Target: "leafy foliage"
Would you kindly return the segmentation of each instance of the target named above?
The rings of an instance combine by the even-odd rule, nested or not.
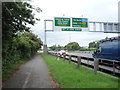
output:
[[[76,42],[73,42],[69,43],[67,45],[63,46],[57,45],[59,46],[55,45],[54,45],[50,47],[49,46],[50,50],[57,51],[63,50],[74,51],[92,51],[97,50],[99,46],[99,42],[95,42],[97,43],[93,42],[89,43],[89,48],[80,47],[78,43]]]
[[[99,48],[99,42],[90,42],[89,44],[89,48]]]
[[[6,70],[8,65],[10,64],[14,64],[18,62],[18,60],[23,59],[27,59],[34,55],[37,51],[40,47],[41,49],[42,41],[37,36],[32,33],[28,32],[23,32],[25,33],[20,33],[15,37],[12,39],[11,44],[12,42],[11,47],[8,43],[7,46],[8,44],[8,48],[5,48],[6,50],[7,51],[3,50],[3,70]]]
[[[15,64],[21,59],[26,59],[30,58],[33,54],[35,54],[37,50],[41,47],[42,43],[42,41],[35,35],[30,31],[30,27],[26,27],[29,25],[27,24],[34,25],[36,20],[40,20],[36,18],[35,17],[33,13],[33,9],[36,10],[38,11],[36,12],[40,12],[40,9],[37,8],[37,9],[33,7],[29,4],[25,2],[3,2],[2,5],[2,60],[3,68],[2,66],[3,73],[4,75],[4,71],[5,71],[9,68],[9,64]]]
[[[65,46],[68,51],[73,51],[81,49],[80,48],[79,44],[76,42],[72,42],[70,43],[69,43]]]
[[[41,48],[42,42],[40,39],[41,38],[39,38],[35,35],[32,33],[28,32],[24,32],[24,33],[17,34],[19,35],[17,37],[13,39],[13,41],[16,45],[14,46],[17,46],[17,51],[18,49],[21,53],[21,57],[22,56],[21,58],[24,58],[25,58],[25,59],[30,57],[37,52],[38,49]]]
[[[51,48],[49,49],[55,51],[56,50],[61,51],[59,50],[65,49],[64,46],[59,46],[61,45],[55,46],[57,45],[54,45],[48,48]]]

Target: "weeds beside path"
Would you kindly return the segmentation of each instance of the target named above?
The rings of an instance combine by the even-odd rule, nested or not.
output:
[[[97,75],[95,75],[93,74],[93,70],[87,67],[83,66],[79,67],[81,68],[79,69],[76,68],[76,64],[74,63],[69,64],[67,60],[63,61],[65,60],[61,59],[57,60],[56,57],[50,55],[40,54],[46,62],[47,63],[50,70],[55,81],[57,81],[61,88],[118,88],[118,78],[101,72],[98,72]]]

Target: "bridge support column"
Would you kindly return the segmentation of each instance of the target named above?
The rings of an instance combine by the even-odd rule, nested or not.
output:
[[[47,54],[47,45],[45,45],[43,46],[44,50],[44,54]]]

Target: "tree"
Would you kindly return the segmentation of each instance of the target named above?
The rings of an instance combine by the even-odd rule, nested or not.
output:
[[[56,50],[59,51],[62,49],[64,49],[64,46],[57,45],[59,46],[54,45],[50,47],[49,48],[54,51]]]
[[[13,39],[14,44],[19,52],[21,52],[21,58],[29,58],[36,53],[39,48],[41,48],[42,42],[40,38],[38,38],[38,36],[30,32],[25,32],[23,33],[19,33],[16,38]]]
[[[28,31],[30,31],[30,28],[25,26],[28,24],[34,25],[36,20],[37,20],[39,19],[35,18],[33,12],[32,14],[32,10],[35,9],[29,4],[25,2],[3,2],[2,5],[2,26],[3,32],[2,30],[3,43],[5,42],[3,41],[8,41],[8,39],[10,39],[15,36],[17,32]]]
[[[69,43],[65,46],[67,50],[72,51],[79,50],[80,48],[79,44],[76,42],[72,42],[70,43]]]
[[[57,50],[57,46],[55,45],[54,45],[50,47],[49,48],[54,51]]]
[[[39,47],[40,49],[41,43],[40,39],[38,39],[35,35],[31,33],[30,28],[31,27],[27,27],[28,24],[33,25],[35,24],[36,20],[40,20],[34,17],[33,9],[38,11],[37,12],[41,11],[40,10],[38,7],[37,9],[32,6],[26,2],[2,2],[2,55],[3,71],[7,69],[9,64],[15,64],[19,59],[28,58],[36,52]],[[27,34],[26,32],[27,30]]]
[[[89,48],[99,48],[99,42],[90,42],[89,44]]]

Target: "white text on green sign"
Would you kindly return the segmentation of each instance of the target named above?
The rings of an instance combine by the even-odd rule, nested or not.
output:
[[[62,31],[82,31],[82,29],[78,28],[62,28]]]
[[[72,27],[88,27],[88,19],[86,18],[72,18]]]
[[[65,18],[55,17],[54,21],[55,19],[55,26],[70,26],[70,18]]]

